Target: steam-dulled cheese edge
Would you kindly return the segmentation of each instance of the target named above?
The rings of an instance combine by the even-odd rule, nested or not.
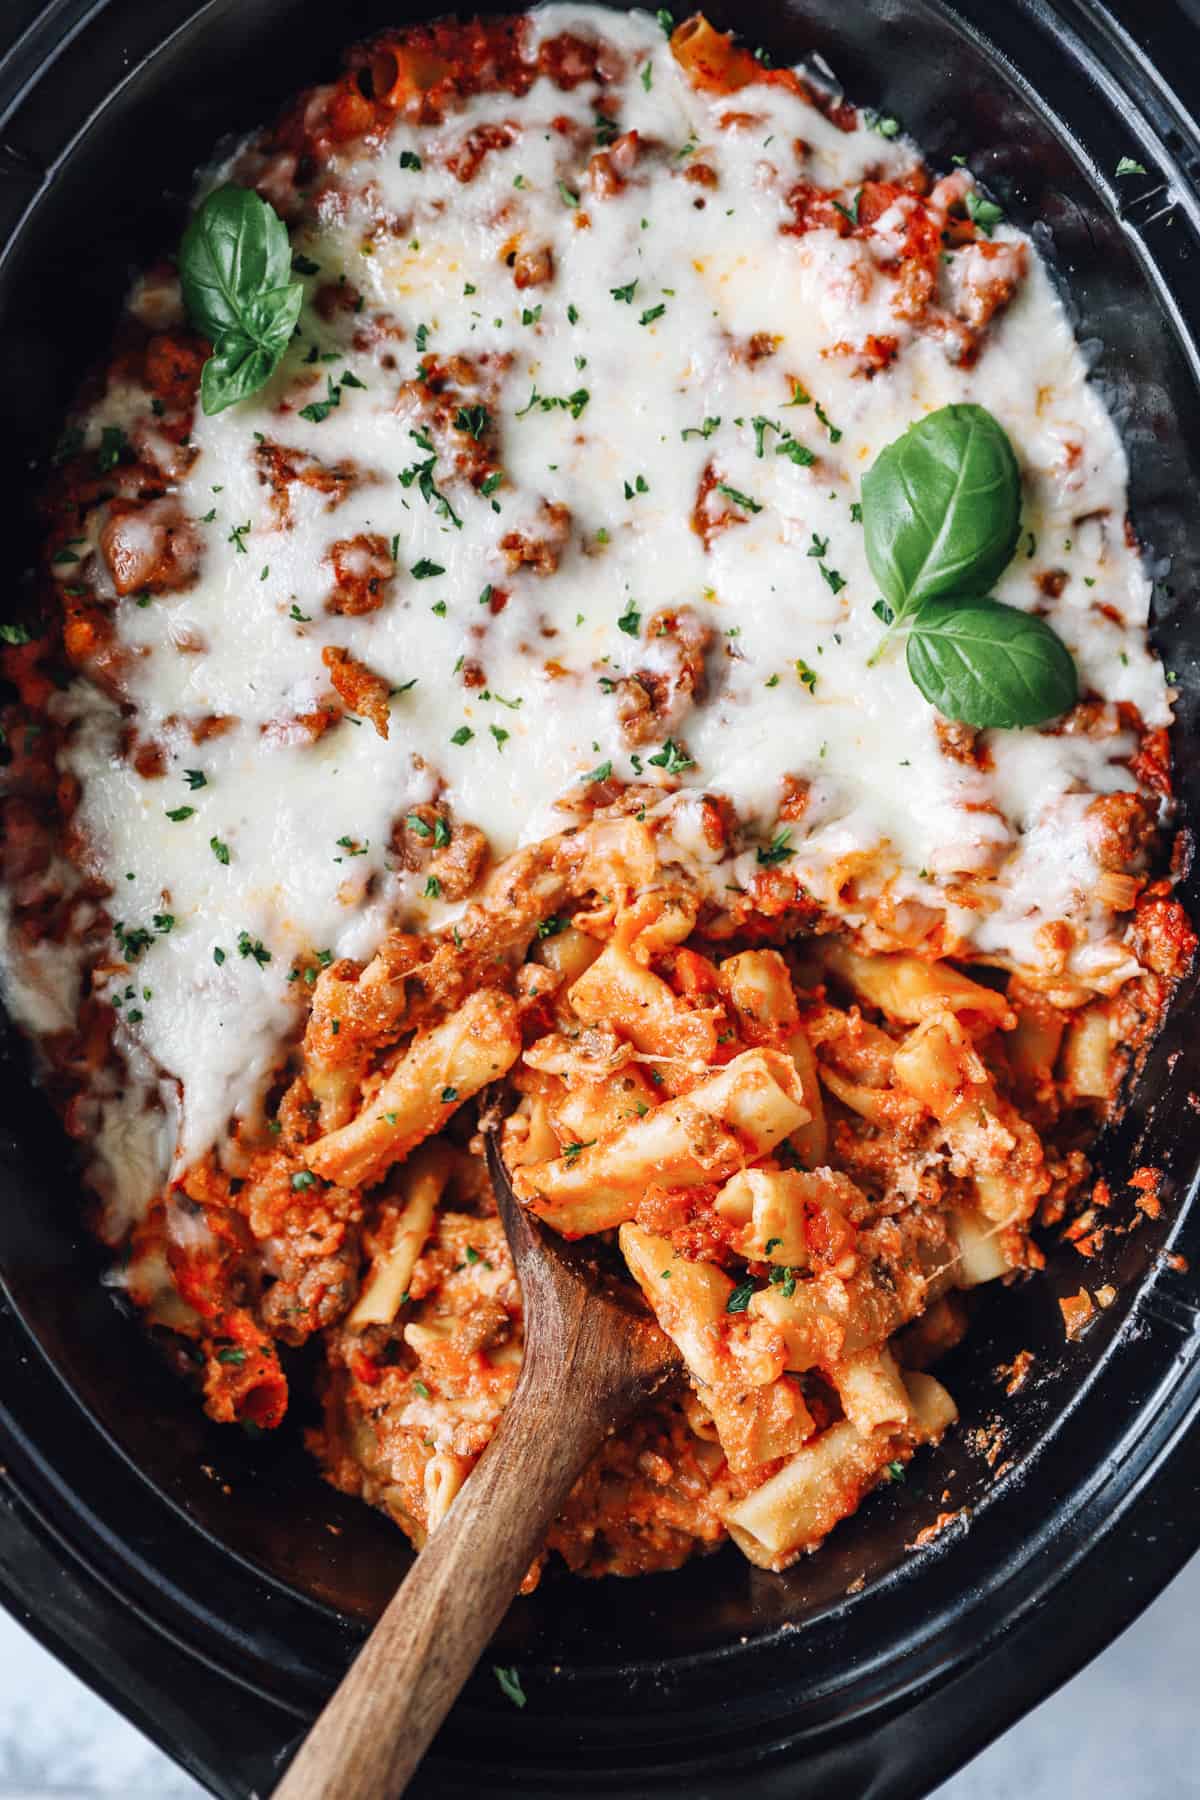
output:
[[[789,871],[828,909],[859,925],[879,889],[946,915],[960,951],[1035,970],[1044,961],[1040,927],[1063,918],[1078,932],[1070,972],[1100,990],[1118,986],[1137,966],[1100,901],[1087,809],[1095,795],[1131,787],[1132,734],[992,733],[986,770],[948,757],[896,644],[869,668],[881,632],[855,504],[864,470],[916,417],[952,401],[985,405],[1009,432],[1022,468],[1023,544],[996,597],[1044,613],[1074,653],[1083,692],[1134,703],[1148,726],[1170,719],[1164,673],[1145,642],[1150,586],[1124,530],[1127,470],[1121,445],[1033,244],[1029,272],[969,368],[892,313],[886,219],[869,242],[822,228],[788,236],[786,194],[799,178],[842,188],[912,168],[913,147],[864,127],[845,133],[797,96],[760,84],[724,97],[691,89],[653,18],[557,5],[535,14],[535,32],[607,37],[629,60],[613,96],[620,125],[661,146],[611,198],[590,193],[595,84],[479,96],[428,129],[398,123],[381,144],[344,146],[321,174],[318,222],[294,232],[294,249],[317,264],[294,346],[262,393],[194,426],[196,457],[179,490],[204,544],[197,581],[185,592],[116,608],[138,733],[167,746],[167,777],[145,781],[117,747],[123,721],[113,703],[79,680],[53,703],[76,728],[66,762],[83,787],[77,825],[126,925],[174,918],[138,958],[119,1039],[178,1097],[177,1169],[222,1141],[231,1119],[253,1114],[300,1016],[292,970],[319,952],[368,957],[389,925],[445,917],[389,847],[393,827],[412,805],[437,797],[484,831],[497,858],[570,822],[558,802],[596,765],[660,785],[679,855],[719,892],[758,873],[755,848],[715,862],[696,823],[697,793],[727,796],[759,843],[774,835],[785,777],[810,783],[807,811],[791,826]],[[400,474],[426,458],[404,388],[425,354],[477,363],[505,479],[489,499],[439,461],[434,478],[462,526]],[[714,630],[708,695],[672,731],[694,763],[676,780],[625,743],[618,719],[620,677],[666,664],[671,648],[644,635],[654,613],[686,604]],[[312,742],[296,721],[330,695],[323,647],[343,647],[390,683],[389,738],[350,718]],[[383,607],[356,618],[329,614],[330,546],[366,533],[394,542],[398,572]],[[261,438],[358,471],[343,500],[293,484],[286,528],[273,512],[257,458]],[[72,983],[12,950],[5,998],[35,1032]],[[756,509],[706,544],[691,520],[708,464]],[[554,573],[508,569],[501,538],[545,535],[546,504],[570,512]],[[146,395],[116,381],[83,421],[90,441],[147,413]],[[553,280],[518,291],[504,249],[515,240],[552,250]],[[470,133],[496,123],[512,129],[467,182],[446,165]],[[837,347],[875,335],[899,337],[896,360],[868,380]],[[131,1081],[129,1095],[105,1100],[107,1155],[122,1161],[122,1111],[143,1118],[147,1083]],[[343,276],[362,308],[319,317],[313,297]],[[339,400],[318,423],[298,415],[330,382]],[[197,745],[191,723],[217,714],[238,723]],[[864,871],[846,899],[830,882],[860,852]],[[817,455],[807,468],[776,452],[788,433]],[[104,561],[87,548],[76,578],[104,586]],[[1036,583],[1047,566],[1067,575],[1057,597]],[[716,173],[714,187],[684,179],[700,159]],[[498,614],[480,600],[490,584],[509,596]],[[814,402],[790,405],[798,381]]]

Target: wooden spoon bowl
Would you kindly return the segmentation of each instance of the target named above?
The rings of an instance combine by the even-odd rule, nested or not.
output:
[[[278,1788],[274,1800],[391,1800],[402,1794],[432,1739],[510,1604],[571,1488],[606,1436],[620,1429],[647,1399],[679,1376],[679,1353],[625,1286],[605,1273],[592,1247],[574,1246],[546,1229],[516,1201],[493,1129],[485,1135],[489,1173],[524,1297],[525,1349],[518,1384],[495,1435],[299,1750]]]

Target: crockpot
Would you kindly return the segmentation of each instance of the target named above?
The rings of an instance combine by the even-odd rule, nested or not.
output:
[[[484,1795],[895,1797],[926,1793],[1112,1639],[1200,1544],[1200,1354],[1195,1267],[1200,1269],[1200,1033],[1191,1019],[1196,980],[1187,982],[1098,1156],[1120,1225],[1094,1260],[1051,1238],[1045,1275],[978,1295],[973,1331],[939,1370],[961,1405],[961,1425],[783,1577],[756,1571],[730,1549],[667,1576],[583,1583],[553,1571],[511,1613],[439,1737],[414,1790],[443,1799]],[[265,1794],[410,1561],[403,1538],[385,1519],[324,1486],[302,1448],[303,1404],[281,1432],[255,1442],[203,1419],[102,1277],[103,1259],[81,1228],[79,1178],[14,1036],[7,1037],[0,1086],[0,1597],[57,1655],[226,1800]],[[960,154],[1049,255],[1130,452],[1134,518],[1157,575],[1155,639],[1181,691],[1175,747],[1180,825],[1200,816],[1200,614],[1193,605],[1200,554],[1200,133],[1181,82],[1200,84],[1200,10],[1080,0],[711,0],[709,15],[789,61],[817,54],[855,100],[901,118],[938,168]],[[29,497],[81,372],[107,342],[131,270],[177,239],[192,171],[221,137],[261,122],[295,89],[328,73],[354,37],[419,15],[411,0],[206,0],[8,0],[0,87],[0,348],[9,594],[34,553]],[[1117,1292],[1079,1341],[1067,1343],[1057,1300],[1085,1285]],[[1126,1179],[1139,1166],[1161,1170],[1161,1217],[1139,1213]],[[517,1663],[529,1705],[510,1706],[486,1667]],[[1033,1372],[1010,1396],[1002,1372],[1027,1350]],[[1185,876],[1181,894],[1197,914],[1197,881]],[[1122,156],[1148,173],[1117,178]]]

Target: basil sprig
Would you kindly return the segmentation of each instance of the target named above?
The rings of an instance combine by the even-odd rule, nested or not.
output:
[[[1020,475],[1011,443],[997,420],[980,405],[949,405],[925,417],[882,451],[862,482],[862,507],[867,559],[885,599],[875,607],[891,628],[907,633],[907,669],[922,695],[948,718],[985,728],[1034,726],[1071,708],[1077,697],[1077,674],[1070,653],[1055,632],[1040,618],[985,596],[1012,559],[1020,534]]]
[[[286,228],[274,209],[255,192],[226,183],[209,194],[190,221],[180,244],[179,270],[184,301],[193,326],[211,339],[215,349],[201,372],[201,402],[205,414],[214,414],[258,391],[274,373],[295,329],[303,297],[303,284],[291,279],[291,251]]]

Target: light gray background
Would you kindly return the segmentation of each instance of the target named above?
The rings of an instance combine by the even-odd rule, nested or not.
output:
[[[1200,1647],[1200,1560],[1198,1556],[1153,1607],[1104,1655],[937,1792],[935,1800],[1188,1800],[1200,1794],[1200,1721],[1197,1717],[1197,1652]],[[202,1800],[203,1790],[48,1656],[19,1626],[0,1611],[0,1798],[8,1800]]]

